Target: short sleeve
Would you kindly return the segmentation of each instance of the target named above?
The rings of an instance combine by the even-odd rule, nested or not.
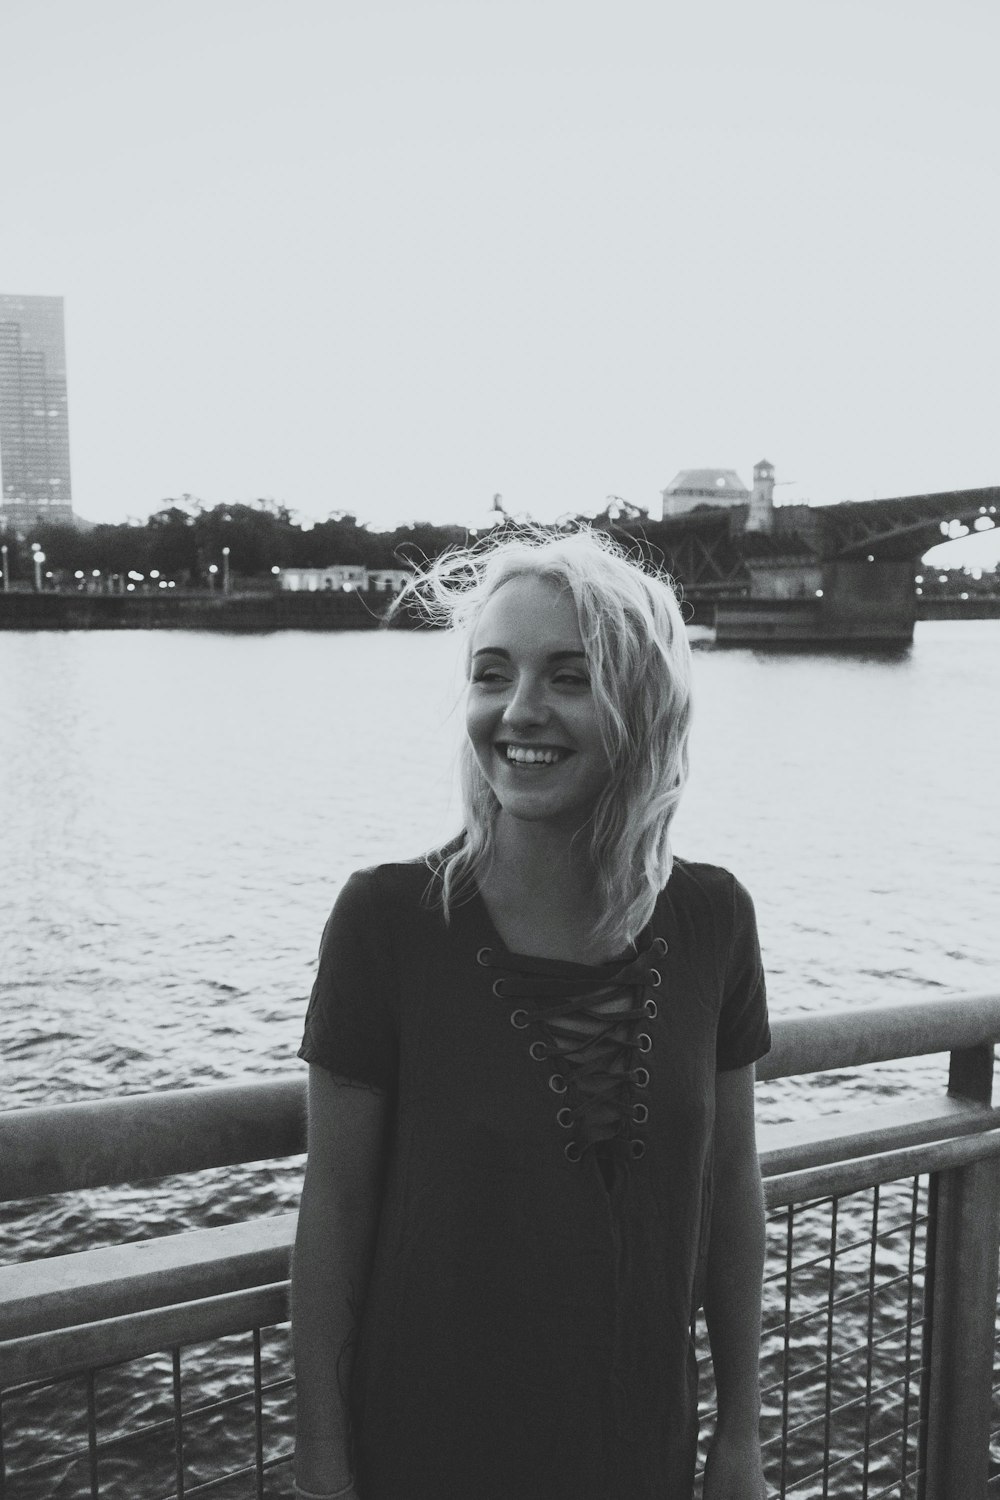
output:
[[[395,1090],[397,1076],[398,1030],[393,1004],[395,980],[389,955],[384,917],[379,916],[374,871],[361,871],[351,875],[337,899],[322,936],[318,968],[307,1011],[303,1039],[298,1056],[341,1077],[362,1082],[390,1093]]]
[[[771,1041],[768,1020],[765,979],[759,945],[755,913],[751,897],[742,884],[732,879],[732,925],[723,1001],[718,1024],[716,1051],[716,1066],[718,1071],[727,1071],[746,1066],[763,1056],[770,1050]]]

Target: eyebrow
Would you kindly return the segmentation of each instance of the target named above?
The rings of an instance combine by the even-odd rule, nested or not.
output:
[[[554,662],[567,659],[579,659],[586,660],[586,654],[583,650],[571,649],[550,652],[546,659],[550,662]],[[473,659],[486,655],[497,656],[509,661],[511,658],[510,654],[505,648],[491,646],[477,649],[473,654]]]

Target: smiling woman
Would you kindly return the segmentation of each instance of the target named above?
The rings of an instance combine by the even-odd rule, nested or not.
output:
[[[764,1210],[754,1141],[753,1063],[769,1046],[764,984],[751,899],[726,870],[672,858],[669,832],[687,772],[690,683],[687,641],[670,581],[641,569],[599,534],[528,533],[440,559],[412,589],[431,614],[461,629],[468,671],[461,835],[424,859],[357,872],[346,884],[326,927],[300,1055],[310,1063],[309,1157],[293,1269],[293,1333],[298,1383],[297,1479],[301,1496],[356,1496],[366,1500],[691,1500],[698,1417],[691,1320],[704,1299],[720,1403],[704,1482],[704,1500],[761,1500],[758,1356]]]

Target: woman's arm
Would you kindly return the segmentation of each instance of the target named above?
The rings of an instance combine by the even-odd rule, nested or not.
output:
[[[302,1490],[325,1496],[341,1490],[350,1480],[347,1401],[353,1361],[353,1345],[370,1270],[380,1206],[387,1096],[367,1085],[335,1079],[323,1066],[309,1066],[308,1157],[293,1257],[292,1282],[292,1338],[297,1390],[295,1478]]]
[[[706,1468],[703,1500],[760,1500],[765,1494],[759,1439],[760,1401],[759,1370],[762,1287],[765,1246],[764,1198],[756,1147],[754,1109],[754,1070],[753,1065],[717,1074],[714,1155],[714,1189],[705,1298],[705,1309],[718,1395],[718,1418]]]

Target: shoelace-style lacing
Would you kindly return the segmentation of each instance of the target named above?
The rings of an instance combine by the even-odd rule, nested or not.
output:
[[[645,1141],[632,1130],[649,1119],[649,1107],[634,1095],[648,1086],[651,1074],[643,1061],[652,1052],[653,1038],[638,1025],[656,1019],[658,1002],[645,992],[661,986],[660,972],[650,964],[650,952],[666,952],[666,942],[657,938],[648,950],[608,972],[606,966],[589,981],[585,976],[567,976],[514,968],[494,958],[492,948],[481,948],[476,958],[481,965],[505,971],[493,983],[493,994],[503,1001],[529,1001],[528,1006],[516,1005],[508,1017],[514,1029],[536,1032],[526,1051],[534,1062],[556,1061],[556,1070],[549,1075],[548,1088],[566,1100],[555,1112],[556,1126],[572,1133],[563,1150],[570,1161],[579,1161],[585,1152],[617,1143],[617,1150],[636,1160],[645,1153]]]

